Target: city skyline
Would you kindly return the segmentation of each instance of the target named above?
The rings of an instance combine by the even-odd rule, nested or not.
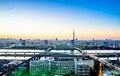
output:
[[[63,39],[72,39],[72,36],[73,28],[75,29],[76,37],[76,38],[81,39],[94,39],[92,38],[99,39],[120,39],[120,7],[119,9],[120,5],[119,6],[120,1],[118,0],[97,0],[99,1],[93,0],[90,1],[86,0],[40,0],[1,0],[0,3],[0,38],[31,38],[50,39],[56,39],[54,38]]]

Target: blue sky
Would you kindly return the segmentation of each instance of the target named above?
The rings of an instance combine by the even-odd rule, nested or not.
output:
[[[0,0],[0,32],[1,36],[0,37],[23,38],[36,38],[51,39],[53,38],[70,39],[72,38],[72,29],[74,28],[76,32],[76,37],[80,39],[90,39],[94,38],[99,39],[104,39],[108,38],[113,39],[120,39],[120,29],[119,31],[120,25],[120,1],[118,0]]]

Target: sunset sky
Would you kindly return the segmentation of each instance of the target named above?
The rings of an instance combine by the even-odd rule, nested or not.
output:
[[[73,28],[75,29],[76,37],[76,38],[81,39],[107,39],[120,39],[120,0],[0,0],[0,38],[31,38],[50,39],[56,39],[54,38],[63,39],[72,39],[72,36]]]

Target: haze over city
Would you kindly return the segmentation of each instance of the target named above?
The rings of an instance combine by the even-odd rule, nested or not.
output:
[[[57,38],[62,39],[71,39],[72,37],[73,28],[75,29],[76,37],[76,38],[81,39],[93,39],[91,38],[100,39],[107,39],[105,38],[112,39],[120,39],[120,4],[119,6],[120,2],[119,0],[0,0],[0,38],[32,38],[49,39],[53,39]]]

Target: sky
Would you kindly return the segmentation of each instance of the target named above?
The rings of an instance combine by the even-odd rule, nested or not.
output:
[[[0,38],[30,38],[49,39],[56,39],[54,38],[63,39],[72,39],[72,35],[73,29],[74,27],[76,38],[79,39],[120,39],[120,0],[0,0]]]

